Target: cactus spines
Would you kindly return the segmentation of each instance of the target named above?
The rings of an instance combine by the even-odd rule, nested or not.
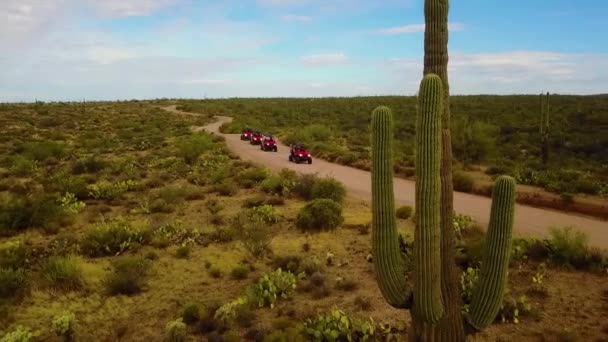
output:
[[[500,309],[502,302],[507,275],[512,238],[512,230],[514,215],[515,191],[515,182],[513,178],[508,176],[497,177],[493,191],[491,212],[479,283],[473,295],[470,307],[470,315],[467,321],[478,330],[484,329],[493,322]]]
[[[541,157],[543,164],[547,164],[549,157],[549,124],[550,120],[549,111],[549,98],[550,94],[548,91],[546,94],[546,100],[543,98],[545,97],[541,92],[540,97],[540,114],[541,118],[540,123],[541,147]]]
[[[414,313],[428,324],[435,324],[442,316],[444,311],[441,294],[440,219],[441,182],[440,177],[441,151],[441,140],[442,82],[438,75],[428,73],[421,81],[418,100],[418,111],[416,127],[416,179],[415,188],[416,226],[413,251],[415,268],[414,281]]]
[[[372,114],[372,139],[371,143],[372,151],[372,197],[373,219],[372,246],[373,260],[377,274],[379,287],[383,295],[389,304],[397,308],[410,308],[412,304],[412,292],[405,276],[406,272],[405,264],[400,252],[398,242],[398,235],[395,222],[395,209],[393,187],[393,168],[392,157],[393,124],[392,113],[388,107],[381,106],[375,109]]]

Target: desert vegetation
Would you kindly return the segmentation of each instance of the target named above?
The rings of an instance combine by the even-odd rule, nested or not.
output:
[[[276,173],[234,157],[219,137],[194,131],[211,120],[206,116],[178,116],[156,108],[157,102],[66,103],[10,104],[0,106],[2,122],[7,129],[2,138],[0,237],[0,334],[2,341],[107,340],[140,341],[156,340],[183,341],[201,339],[231,341],[331,340],[333,336],[398,340],[405,335],[409,325],[408,315],[387,305],[376,283],[371,240],[371,206],[346,197],[344,186],[333,179],[300,174],[287,170]],[[588,248],[583,234],[559,228],[549,239],[513,239],[508,281],[496,320],[479,338],[490,340],[502,335],[526,338],[546,334],[600,339],[606,327],[598,320],[608,308],[605,297],[606,258],[602,251]],[[463,291],[463,311],[467,308],[478,279],[485,237],[468,217],[456,215],[453,223],[457,239],[457,271]],[[415,210],[406,206],[396,212],[399,253],[407,260],[413,256]],[[568,332],[555,328],[554,319],[565,314],[564,301],[570,302]],[[565,285],[570,282],[587,283],[585,293]]]

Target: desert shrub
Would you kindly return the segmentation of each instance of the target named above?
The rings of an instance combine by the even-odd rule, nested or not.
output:
[[[10,195],[0,199],[0,235],[11,235],[29,228],[41,228],[48,229],[56,227],[66,215],[53,196],[47,195],[32,194],[28,196],[20,196]]]
[[[44,161],[50,158],[54,158],[59,159],[65,155],[65,148],[64,144],[51,141],[43,141],[41,142],[35,142],[27,143],[24,147],[24,154],[32,159],[39,161]]]
[[[574,227],[569,226],[561,228],[552,227],[550,231],[550,237],[549,241],[550,247],[550,257],[553,262],[557,264],[572,267],[576,269],[589,270],[595,270],[604,268],[608,263],[608,257],[603,254],[600,250],[590,249],[588,245],[588,237],[584,232],[574,230]]]
[[[191,252],[190,246],[188,245],[181,245],[183,246],[179,246],[176,251],[176,255],[178,258],[185,259],[189,257]]]
[[[74,162],[71,169],[72,174],[77,175],[87,173],[96,174],[104,169],[108,166],[107,162],[103,160],[96,156],[91,156],[89,157],[80,159]]]
[[[318,177],[314,174],[301,174],[297,179],[297,180],[292,188],[292,192],[298,196],[305,200],[312,200],[312,190],[318,179]]]
[[[467,116],[459,116],[453,123],[453,148],[455,158],[465,163],[477,163],[485,161],[494,154],[496,147],[496,138],[499,127],[482,121],[474,121]]]
[[[68,291],[81,289],[84,285],[84,281],[82,269],[79,261],[75,257],[69,256],[64,257],[62,256],[53,256],[41,263],[41,274],[49,286],[56,289],[68,290]]]
[[[354,300],[354,304],[357,309],[361,311],[370,311],[372,308],[372,303],[370,298],[361,296],[357,296]]]
[[[186,325],[180,317],[178,319],[168,322],[165,327],[166,336],[168,342],[182,342],[186,341],[187,335],[187,329]]]
[[[117,259],[112,262],[113,271],[104,279],[104,283],[109,294],[112,295],[124,294],[122,295],[131,295],[139,293],[143,288],[150,264],[149,265],[149,260],[141,257],[131,256],[124,256],[118,259]]]
[[[188,164],[194,164],[202,153],[210,150],[213,146],[213,142],[211,138],[208,134],[194,134],[181,138],[177,143],[177,156],[181,158]]]
[[[210,213],[212,214],[216,214],[223,210],[223,207],[219,200],[218,200],[214,198],[210,198],[205,202],[205,206]]]
[[[455,191],[466,192],[471,192],[473,189],[474,183],[474,181],[473,177],[461,171],[457,171],[453,173],[453,187]]]
[[[290,272],[278,269],[272,272],[266,273],[259,279],[257,283],[248,289],[249,293],[248,296],[252,301],[257,302],[258,306],[261,307],[270,306],[272,309],[279,298],[288,298],[290,294],[296,287],[298,279],[303,277],[303,274],[297,275]]]
[[[182,312],[182,319],[186,324],[190,325],[194,324],[200,320],[200,308],[197,304],[191,303],[192,304],[187,304],[184,308]]]
[[[396,217],[401,219],[406,220],[410,217],[413,211],[413,208],[410,206],[405,205],[398,208],[397,207],[396,213]]]
[[[261,206],[257,206],[252,209],[252,215],[256,218],[264,223],[269,224],[273,224],[279,222],[280,216],[276,211],[276,209],[271,205],[263,205]]]
[[[127,192],[136,190],[140,189],[143,185],[139,182],[134,180],[127,180],[115,182],[113,183],[108,181],[102,180],[100,182],[86,186],[89,192],[89,196],[95,199],[112,200],[119,199]]]
[[[0,248],[0,268],[6,268],[17,269],[25,266],[30,256],[31,252],[25,245],[22,241],[17,241],[13,242],[9,242],[4,245]]]
[[[77,199],[76,195],[71,193],[67,192],[62,196],[60,197],[59,201],[61,206],[65,213],[74,215],[79,213],[83,211],[87,204]]]
[[[38,161],[34,160],[21,156],[15,156],[13,159],[11,168],[10,170],[12,175],[20,177],[25,177],[34,175],[37,171],[39,167]]]
[[[354,280],[341,277],[336,278],[336,283],[335,285],[336,289],[347,292],[351,292],[357,289],[358,287],[358,283]]]
[[[250,269],[249,267],[242,265],[237,265],[232,269],[231,273],[231,277],[234,279],[244,279],[248,276]]]
[[[14,330],[5,334],[0,340],[0,342],[34,342],[37,337],[39,333],[32,332],[30,328],[22,326],[23,325],[18,325]]]
[[[474,222],[473,218],[467,215],[454,213],[453,220],[453,226],[455,235],[457,239],[462,239],[464,235],[468,231],[473,227]]]
[[[244,248],[254,257],[260,257],[270,251],[270,247],[274,234],[271,222],[277,221],[276,214],[271,210],[260,210],[256,211],[257,208],[242,211],[235,216],[231,222],[231,229],[239,238]],[[271,206],[258,207],[258,208],[273,209]]]
[[[287,195],[290,191],[290,187],[288,182],[278,176],[270,176],[264,180],[261,184],[262,190],[266,192],[271,194],[282,195]]]
[[[216,265],[212,265],[208,270],[209,274],[214,278],[218,278],[222,277],[223,273],[221,268],[220,267]]]
[[[463,300],[464,306],[464,311],[468,312],[469,305],[471,301],[474,290],[478,280],[480,271],[479,268],[468,267],[466,270],[461,273],[460,281],[461,283],[461,295]]]
[[[12,298],[16,297],[18,293],[24,289],[26,285],[26,278],[25,273],[22,269],[0,268],[0,298],[5,299]]]
[[[50,192],[56,192],[61,194],[70,193],[74,194],[77,198],[81,200],[89,198],[89,192],[87,180],[87,176],[75,176],[68,174],[64,172],[58,172],[46,180],[44,182],[45,191]]]
[[[246,199],[243,203],[242,207],[245,208],[252,208],[260,206],[267,204],[268,197],[264,195],[256,195],[256,196],[249,198]]]
[[[225,181],[221,183],[214,185],[213,190],[215,192],[222,196],[231,196],[235,195],[238,191],[238,189],[236,185],[231,181]]]
[[[241,307],[237,310],[235,320],[238,326],[242,328],[248,328],[252,326],[256,318],[255,312],[248,307],[250,306],[245,306]],[[239,334],[239,338],[240,340],[240,336]]]
[[[310,202],[300,210],[296,219],[296,225],[300,230],[309,231],[332,230],[338,227],[343,222],[342,209],[341,205],[330,199],[317,199]]]
[[[263,181],[267,178],[269,174],[267,170],[263,168],[250,168],[240,173],[238,179],[239,183],[246,182],[250,182],[253,184],[257,184]]]
[[[520,317],[528,315],[532,313],[533,309],[532,304],[528,300],[526,296],[522,296],[515,298],[507,294],[504,297],[499,313],[497,316],[496,320],[504,323],[511,322],[517,325],[520,321]]]
[[[275,256],[273,259],[272,264],[275,269],[280,269],[294,273],[300,273],[300,265],[302,260],[299,256],[295,255],[287,255],[285,256]]]
[[[65,311],[60,314],[54,317],[52,322],[52,326],[53,330],[57,336],[62,337],[64,341],[73,341],[74,339],[75,326],[77,322],[76,317],[74,313],[69,311]]]
[[[311,194],[313,199],[330,199],[338,203],[342,202],[346,194],[346,190],[343,184],[331,177],[327,177],[318,179],[313,185]]]
[[[113,222],[100,224],[87,232],[81,243],[81,250],[86,256],[95,257],[117,255],[131,248],[134,243],[143,244],[145,241],[145,237],[142,231],[131,226],[131,224],[123,222]]]
[[[350,317],[344,312],[340,310],[334,310],[329,313],[322,314],[313,319],[306,319],[304,326],[304,333],[310,339],[326,341],[346,340],[350,341],[355,340],[369,340],[374,339],[376,330],[375,325],[373,321],[364,321],[355,319]]]

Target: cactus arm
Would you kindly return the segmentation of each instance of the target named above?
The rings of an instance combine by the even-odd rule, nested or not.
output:
[[[393,122],[391,110],[383,105],[373,110],[372,117],[372,195],[373,224],[372,231],[372,251],[377,280],[381,293],[392,307],[409,309],[412,305],[412,291],[406,277],[406,266],[399,249],[395,218],[395,209],[393,183],[393,154],[392,150],[393,130]]]
[[[513,178],[508,176],[502,176],[497,179],[493,191],[491,213],[487,238],[481,270],[479,284],[473,294],[470,307],[470,314],[467,318],[468,323],[478,330],[482,330],[494,322],[502,304],[509,263],[509,255],[511,247],[515,197],[515,182]]]
[[[435,74],[427,74],[420,83],[416,129],[416,158],[415,207],[416,223],[414,243],[414,262],[415,266],[414,287],[414,311],[426,324],[433,324],[439,321],[444,311],[441,294],[440,213],[441,189],[440,169],[441,163],[441,120],[443,95],[441,78]]]

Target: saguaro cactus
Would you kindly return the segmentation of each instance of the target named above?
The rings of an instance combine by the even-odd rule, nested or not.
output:
[[[441,122],[443,91],[441,78],[434,74],[426,74],[420,85],[416,131],[416,224],[414,241],[413,288],[407,278],[407,270],[399,253],[395,223],[392,164],[392,148],[393,126],[391,111],[386,107],[377,107],[372,114],[372,193],[373,225],[372,240],[375,266],[379,287],[390,305],[399,308],[411,309],[413,321],[412,339],[416,341],[464,341],[464,328],[457,334],[440,324],[446,317],[445,293],[442,280],[444,268],[448,267],[458,274],[454,259],[445,259],[440,247],[444,232],[440,229],[441,215],[441,173],[442,141]],[[491,215],[480,281],[470,307],[470,315],[464,317],[460,306],[457,318],[462,328],[465,321],[472,332],[480,330],[492,323],[500,309],[508,266],[515,197],[515,182],[511,177],[502,176],[497,179],[493,194]],[[451,291],[459,296],[459,288],[457,283]]]
[[[541,159],[544,165],[548,163],[549,155],[549,124],[550,120],[549,109],[549,99],[550,93],[546,92],[546,98],[541,92],[540,97],[540,124],[541,146]]]

